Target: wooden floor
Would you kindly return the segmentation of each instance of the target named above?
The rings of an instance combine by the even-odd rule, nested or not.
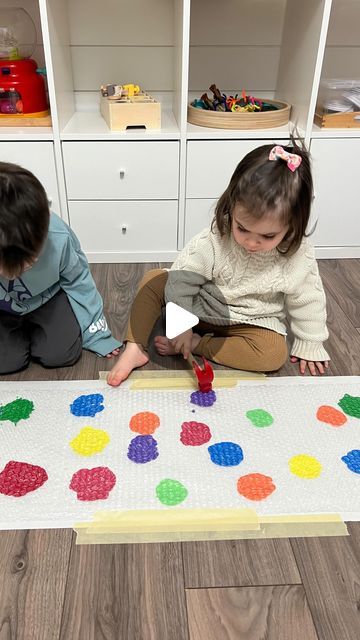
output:
[[[351,523],[348,538],[319,538],[252,541],[206,542],[175,544],[124,545],[76,547],[72,530],[52,530],[0,532],[0,640],[360,640],[360,523]],[[328,298],[330,338],[328,348],[332,358],[331,375],[360,374],[360,260],[326,260],[319,263]],[[134,291],[144,270],[157,265],[94,265],[93,273],[104,298],[108,319],[114,332],[122,338]],[[34,365],[21,374],[0,378],[4,380],[81,379],[97,379],[99,369],[109,368],[108,363],[85,351],[76,367],[49,371]],[[297,368],[289,362],[278,375],[297,375]],[[174,359],[167,363],[159,358],[149,366],[183,366]]]

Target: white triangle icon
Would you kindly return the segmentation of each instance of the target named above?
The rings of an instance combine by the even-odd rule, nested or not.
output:
[[[173,339],[187,330],[198,324],[199,318],[195,315],[172,302],[168,302],[166,305],[166,337],[169,339]]]

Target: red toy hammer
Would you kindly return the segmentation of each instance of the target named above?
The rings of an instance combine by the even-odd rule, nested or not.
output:
[[[203,393],[209,393],[212,389],[212,382],[214,378],[214,372],[210,364],[204,357],[205,356],[200,356],[203,362],[202,368],[195,359],[193,355],[190,352],[188,359],[192,366],[198,382],[199,391]]]

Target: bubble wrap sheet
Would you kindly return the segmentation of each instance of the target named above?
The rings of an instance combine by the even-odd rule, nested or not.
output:
[[[360,397],[360,377],[297,378],[269,378],[263,382],[243,381],[235,388],[216,390],[217,400],[211,408],[191,405],[189,391],[173,390],[130,391],[128,382],[118,389],[112,389],[102,381],[0,383],[0,409],[17,398],[33,401],[34,409],[29,417],[14,423],[8,420],[0,420],[0,472],[11,461],[25,462],[45,468],[48,480],[37,489],[21,497],[0,494],[0,529],[71,527],[77,522],[91,521],[94,512],[106,510],[147,509],[172,509],[159,502],[155,489],[163,479],[178,480],[187,490],[187,496],[177,508],[253,507],[260,514],[340,513],[344,519],[360,520],[360,473],[351,471],[341,458],[354,450],[360,450],[360,418],[348,416],[344,426],[335,427],[318,420],[315,416],[320,405],[329,405],[340,410],[338,402],[345,394]],[[127,457],[129,443],[137,434],[128,427],[133,415],[142,411],[155,413],[160,418],[160,425],[153,434],[159,455],[145,464],[137,464]],[[76,493],[69,488],[73,474],[82,469],[90,469],[105,466],[116,476],[116,482],[107,499],[89,502],[78,500]],[[254,502],[238,494],[237,485],[240,476],[259,473],[270,477],[276,488],[266,499]],[[69,445],[84,427],[104,430],[108,435],[98,452],[85,458]],[[207,447],[221,442],[234,442],[242,448],[243,460],[236,466],[219,466],[211,461]],[[181,426],[184,421],[197,421],[208,425],[212,439],[200,446],[186,446],[180,441]],[[70,406],[79,395],[102,393],[104,409],[92,417],[75,416],[70,411]],[[322,465],[319,477],[307,479],[294,475],[289,468],[289,459],[302,454],[313,456]],[[259,428],[250,421],[246,413],[257,408],[267,412],[274,418],[271,425]]]

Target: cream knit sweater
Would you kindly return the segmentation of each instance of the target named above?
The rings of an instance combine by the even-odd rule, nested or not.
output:
[[[286,336],[286,330],[283,320],[287,314],[294,339],[290,354],[310,361],[323,361],[330,359],[322,343],[328,336],[326,324],[326,300],[313,248],[308,239],[304,238],[298,251],[290,257],[281,255],[276,249],[267,252],[249,253],[235,242],[232,235],[221,237],[217,229],[207,228],[194,237],[179,254],[170,270],[165,293],[166,302],[172,301],[195,314],[202,320],[216,325],[249,324],[267,328]]]

